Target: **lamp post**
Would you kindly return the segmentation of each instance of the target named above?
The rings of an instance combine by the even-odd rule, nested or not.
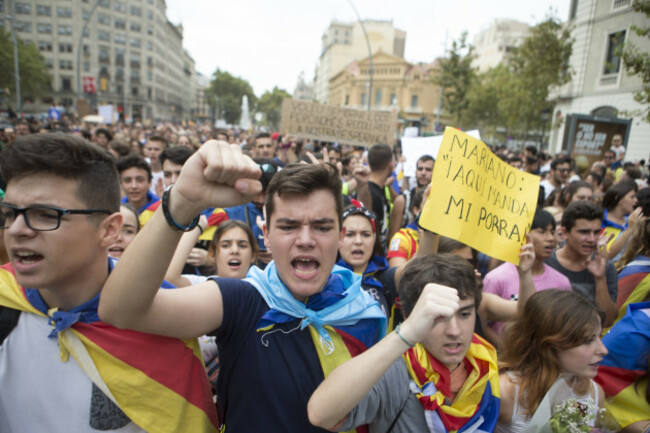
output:
[[[372,53],[370,44],[368,36],[363,22],[352,0],[348,0],[356,15],[363,32],[366,42],[368,51],[369,59],[369,68],[368,91],[367,106],[367,110],[370,111],[371,107],[372,84],[373,80],[373,72],[374,74],[372,59]]]
[[[15,0],[13,0],[11,8],[12,35],[12,39],[14,52],[14,64],[15,80],[16,102],[17,113],[19,117],[22,110],[21,92],[20,79],[19,63],[18,52],[18,47],[16,34],[15,17],[16,13],[15,8]]]
[[[84,23],[80,33],[79,38],[77,49],[76,70],[76,80],[77,100],[81,99],[82,90],[81,81],[81,74],[80,67],[81,53],[83,45],[83,41],[84,33],[88,27],[88,24],[94,13],[102,0],[97,0],[93,6],[88,16],[84,21]]]

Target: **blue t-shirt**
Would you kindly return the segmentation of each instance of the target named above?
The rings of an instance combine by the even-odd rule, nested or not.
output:
[[[307,403],[311,395],[325,377],[308,327],[300,331],[298,319],[284,324],[279,324],[269,331],[256,332],[258,322],[270,308],[255,288],[247,282],[236,279],[217,278],[223,301],[223,325],[213,333],[217,338],[219,348],[221,367],[217,390],[219,398],[223,405],[227,430],[237,432],[326,432],[308,423]]]

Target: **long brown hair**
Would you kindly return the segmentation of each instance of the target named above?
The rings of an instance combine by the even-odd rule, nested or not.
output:
[[[510,371],[515,372],[520,389],[518,403],[524,409],[526,414],[533,414],[552,385],[558,378],[562,372],[558,357],[559,353],[585,343],[592,333],[595,326],[600,326],[605,315],[590,301],[575,292],[553,289],[535,293],[527,302],[521,315],[507,328],[504,347],[500,355],[499,366],[502,371]],[[581,386],[588,385],[586,379]]]

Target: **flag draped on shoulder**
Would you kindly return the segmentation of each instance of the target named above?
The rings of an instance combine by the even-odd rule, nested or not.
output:
[[[61,362],[71,362],[70,355],[99,389],[108,397],[138,426],[148,432],[175,432],[179,431],[214,432],[218,431],[216,411],[197,340],[184,340],[119,329],[98,320],[96,310],[99,295],[84,305],[85,309],[67,312],[47,308],[36,290],[22,288],[17,281],[12,266],[8,264],[0,267],[0,305],[21,311],[49,318],[53,330],[49,337],[58,339],[60,350]]]
[[[638,380],[648,372],[650,351],[650,302],[629,304],[626,315],[603,337],[603,344],[608,348],[608,353],[599,365],[598,374],[595,380],[601,385],[608,397],[607,407],[621,427],[646,419],[650,413],[650,406],[645,397],[649,379]]]
[[[477,431],[493,431],[498,419],[500,404],[499,386],[496,349],[489,343],[474,333],[471,344],[460,368],[465,368],[467,372],[467,379],[452,402],[451,397],[451,376],[448,368],[434,358],[420,342],[403,354],[403,358],[411,380],[411,388],[425,411],[425,417],[431,432],[435,431],[462,432],[466,430]]]

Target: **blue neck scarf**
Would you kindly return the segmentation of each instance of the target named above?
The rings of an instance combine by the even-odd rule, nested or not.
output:
[[[49,324],[55,327],[48,336],[50,338],[57,338],[58,333],[70,327],[78,322],[89,323],[100,321],[97,313],[97,309],[99,304],[99,293],[87,302],[68,311],[64,311],[56,309],[49,309],[45,303],[37,289],[25,289],[26,297],[33,307],[38,310],[49,318]]]
[[[312,296],[304,303],[297,300],[281,280],[273,261],[264,270],[254,267],[250,269],[246,280],[255,287],[271,309],[259,321],[258,328],[263,328],[275,324],[284,323],[297,319],[301,319],[300,330],[312,325],[319,334],[325,353],[332,353],[333,345],[328,332],[324,329],[324,325],[339,326],[351,326],[363,319],[380,319],[380,335],[385,335],[387,323],[385,315],[376,301],[361,289],[361,277],[348,270],[335,265],[325,286],[322,291]]]
[[[371,258],[364,271],[362,277],[361,285],[367,288],[373,287],[383,292],[383,284],[375,278],[375,274],[381,271],[388,269],[388,263],[385,257],[376,255],[373,255]],[[352,266],[347,263],[341,258],[338,259],[337,265],[353,271]]]

